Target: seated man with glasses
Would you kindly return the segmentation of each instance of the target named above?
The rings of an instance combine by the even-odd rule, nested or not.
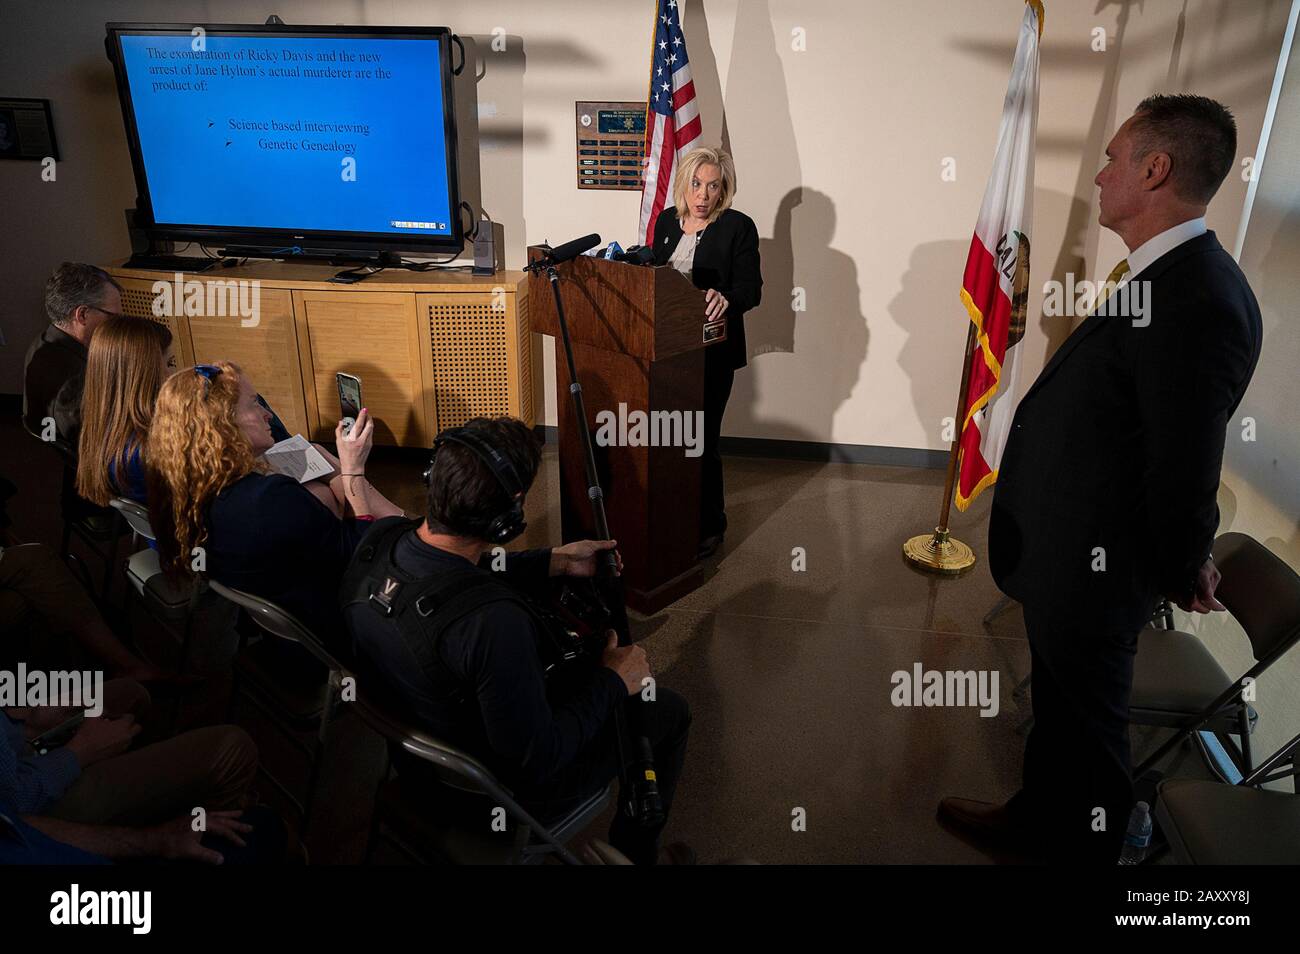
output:
[[[106,319],[119,316],[121,306],[121,287],[103,270],[88,264],[63,262],[47,280],[44,302],[49,324],[27,350],[24,369],[24,424],[29,431],[41,435],[47,418],[54,418],[56,437],[75,447],[79,436],[81,398],[90,340],[95,329]]]

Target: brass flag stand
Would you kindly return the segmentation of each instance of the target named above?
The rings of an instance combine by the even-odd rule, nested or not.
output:
[[[957,576],[972,567],[976,561],[974,552],[967,544],[951,537],[948,525],[956,477],[959,448],[966,412],[972,350],[975,340],[975,325],[968,323],[968,335],[963,353],[963,367],[955,421],[956,432],[950,448],[943,502],[939,522],[932,533],[913,536],[903,544],[903,555],[910,564],[918,569],[942,575]]]

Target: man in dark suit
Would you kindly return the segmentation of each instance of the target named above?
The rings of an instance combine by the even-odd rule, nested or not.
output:
[[[1131,253],[1111,274],[1121,285],[1063,342],[1019,404],[999,470],[989,529],[989,566],[1001,590],[1022,603],[1031,653],[1034,726],[1026,746],[1022,790],[1004,806],[951,797],[940,804],[940,818],[965,831],[1051,858],[1116,863],[1133,801],[1127,711],[1138,635],[1162,595],[1194,613],[1223,609],[1214,596],[1219,577],[1209,554],[1218,524],[1216,497],[1227,428],[1255,369],[1261,342],[1260,310],[1241,270],[1204,223],[1206,207],[1235,162],[1236,124],[1226,107],[1200,96],[1152,96],[1120,127],[1106,150],[1108,163],[1098,175],[1100,224],[1118,233]]]
[[[44,419],[54,418],[57,436],[75,448],[79,434],[81,397],[90,339],[96,327],[109,317],[119,316],[121,311],[121,287],[103,270],[89,264],[65,262],[48,278],[45,291],[45,308],[50,322],[27,350],[24,368],[24,425],[38,435],[44,430]]]

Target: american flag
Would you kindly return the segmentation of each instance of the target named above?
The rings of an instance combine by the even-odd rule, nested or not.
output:
[[[645,147],[643,156],[644,182],[638,234],[641,245],[653,242],[654,222],[665,204],[671,202],[671,190],[677,159],[695,147],[701,137],[701,123],[683,35],[680,24],[677,0],[657,0],[657,5],[651,62]]]

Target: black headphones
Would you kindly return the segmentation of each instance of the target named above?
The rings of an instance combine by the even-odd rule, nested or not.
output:
[[[443,432],[434,442],[428,466],[422,476],[427,488],[439,448],[443,443],[452,442],[470,449],[491,471],[512,502],[509,509],[495,516],[488,526],[485,539],[492,543],[503,544],[517,538],[527,527],[523,508],[525,491],[517,472],[508,457],[496,449],[474,428],[457,427]]]

